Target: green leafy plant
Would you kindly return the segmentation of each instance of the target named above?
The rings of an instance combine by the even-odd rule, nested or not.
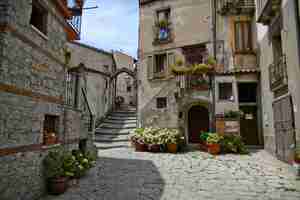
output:
[[[194,64],[192,68],[192,74],[203,74],[207,73],[213,69],[211,66],[203,63],[199,64]]]
[[[209,134],[211,133],[205,132],[201,132],[200,135],[200,140],[204,142],[206,142],[208,137],[209,137]]]
[[[214,66],[218,63],[217,62],[212,56],[209,56],[207,60],[207,64],[213,66]]]
[[[167,28],[168,26],[168,21],[166,20],[160,20],[158,23],[158,27],[161,28]]]
[[[63,152],[60,148],[59,150],[51,151],[49,153],[45,158],[44,161],[44,165],[45,173],[46,177],[50,179],[53,178],[59,178],[67,176],[65,174],[64,168]]]
[[[223,136],[218,135],[220,134],[214,133],[209,133],[208,137],[207,138],[207,143],[210,144],[219,144],[220,142],[223,138]]]
[[[235,111],[231,110],[229,111],[225,111],[224,113],[224,117],[227,118],[239,118],[243,116],[243,112],[239,111]]]
[[[221,144],[221,148],[224,153],[236,153],[245,154],[249,153],[244,143],[243,142],[242,138],[240,136],[232,135],[225,135],[221,141],[220,144]]]

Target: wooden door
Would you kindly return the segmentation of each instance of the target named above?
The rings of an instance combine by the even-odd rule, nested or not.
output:
[[[243,111],[244,115],[240,120],[240,125],[241,135],[243,138],[246,145],[259,145],[258,129],[257,116],[257,106],[240,106],[240,110]]]
[[[209,132],[209,114],[208,109],[202,106],[193,106],[189,111],[189,115],[188,113],[189,119],[188,118],[189,124],[189,143],[199,143],[200,141],[200,133],[203,131],[207,132],[208,130]]]
[[[290,96],[287,96],[273,103],[274,123],[275,134],[276,146],[276,153],[278,158],[283,161],[288,162],[292,162],[294,155],[295,138],[294,127],[294,116],[292,103],[291,98]]]

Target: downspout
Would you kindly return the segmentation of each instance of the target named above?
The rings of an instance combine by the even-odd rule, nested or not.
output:
[[[210,83],[212,95],[212,102],[211,111],[212,115],[211,119],[212,121],[210,124],[210,130],[211,132],[215,132],[216,130],[216,123],[215,112],[216,108],[215,89],[215,74],[213,73],[210,77]],[[212,28],[213,36],[212,40],[213,44],[213,56],[216,61],[217,61],[217,46],[216,42],[217,38],[216,28],[217,8],[216,10],[217,4],[216,0],[212,0]]]

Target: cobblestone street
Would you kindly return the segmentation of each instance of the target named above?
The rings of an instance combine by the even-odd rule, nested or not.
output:
[[[177,154],[156,154],[135,152],[130,148],[115,148],[117,149],[103,150],[99,151],[99,158],[96,167],[84,178],[80,180],[79,186],[72,187],[63,195],[44,198],[43,200],[171,200],[175,199],[180,200],[198,200],[202,199],[217,200],[257,200],[271,199],[282,200],[300,200],[300,190],[299,183],[295,181],[292,173],[286,170],[288,166],[276,160],[263,150],[260,150],[249,155],[232,155],[218,156],[214,157],[206,153],[197,151],[193,151]]]

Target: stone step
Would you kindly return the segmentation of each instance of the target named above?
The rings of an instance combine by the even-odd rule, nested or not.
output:
[[[110,113],[109,116],[118,117],[136,117],[137,116],[136,113],[120,113],[112,112],[114,113]]]
[[[122,124],[106,123],[102,123],[99,128],[115,129],[126,129],[130,128],[134,129],[136,128],[136,124],[135,123],[133,124]]]
[[[127,135],[105,135],[97,134],[95,137],[95,142],[104,143],[121,142],[128,142],[129,140],[129,136]]]
[[[127,135],[131,133],[134,129],[116,129],[100,128],[96,128],[95,131],[96,134],[109,135]]]
[[[102,122],[104,123],[119,124],[136,124],[137,122],[137,120],[126,120],[112,119],[106,119]]]
[[[108,116],[107,119],[114,120],[137,120],[137,117],[135,116]]]
[[[102,143],[96,142],[94,143],[97,149],[106,149],[121,148],[128,148],[130,147],[130,143],[128,142],[120,142],[106,143]]]
[[[136,114],[136,110],[115,110],[117,111],[113,111],[112,113],[123,114]]]

